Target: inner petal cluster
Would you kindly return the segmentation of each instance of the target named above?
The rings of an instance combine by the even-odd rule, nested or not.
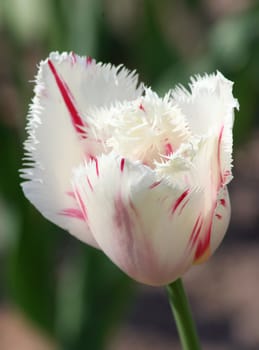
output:
[[[110,125],[113,130],[111,135],[106,142],[107,146],[113,151],[122,156],[134,161],[139,161],[148,166],[154,168],[156,162],[166,162],[171,155],[179,149],[180,145],[186,142],[190,137],[190,131],[189,131],[183,115],[178,107],[172,104],[168,96],[162,99],[148,89],[145,96],[139,98],[134,101],[125,104],[115,108],[111,112]]]

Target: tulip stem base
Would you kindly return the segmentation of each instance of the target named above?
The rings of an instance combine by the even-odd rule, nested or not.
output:
[[[183,350],[201,350],[200,344],[196,329],[192,316],[190,309],[189,303],[184,289],[183,284],[181,279],[177,279],[176,281],[168,285],[167,288],[168,295],[171,308],[176,324],[182,347]]]

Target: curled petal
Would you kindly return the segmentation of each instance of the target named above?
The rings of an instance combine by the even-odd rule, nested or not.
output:
[[[230,205],[228,193],[226,187],[218,197],[216,205],[213,207],[211,209],[205,217],[201,212],[198,217],[193,228],[191,236],[189,241],[189,245],[190,251],[194,250],[194,257],[193,264],[199,264],[205,262],[215,251],[221,242],[226,232],[229,223],[231,210]]]
[[[93,107],[110,104],[116,101],[134,98],[142,92],[137,87],[137,77],[123,68],[106,65],[72,54],[65,54],[52,53],[49,58],[41,62],[36,80],[35,93],[29,112],[27,130],[29,135],[25,145],[25,155],[23,165],[22,176],[25,180],[22,185],[25,195],[42,213],[47,218],[89,244],[98,246],[87,225],[87,215],[83,212],[74,196],[72,196],[71,179],[72,169],[86,159],[95,158],[96,154],[103,152],[103,148],[97,137],[94,137],[90,121],[87,120],[87,111]]]
[[[200,203],[200,211],[196,217],[196,220],[193,226],[189,242],[190,251],[194,251],[194,263],[205,261],[215,250],[217,246],[216,242],[220,242],[225,234],[229,222],[230,212],[230,206],[227,191],[222,178],[222,171],[220,162],[218,161],[219,143],[219,137],[215,136],[211,136],[197,140],[193,140],[189,147],[185,146],[180,148],[170,159],[166,164],[158,165],[156,171],[160,175],[166,177],[168,182],[176,184],[183,189],[184,184],[190,188],[198,188],[202,193],[202,203]],[[187,193],[183,192],[182,197],[178,197],[180,201]],[[227,205],[220,205],[222,203]]]
[[[233,83],[225,78],[219,71],[216,74],[206,75],[202,77],[198,76],[191,79],[190,92],[181,86],[172,91],[172,97],[174,101],[181,109],[185,115],[193,133],[200,135],[206,135],[210,129],[219,130],[222,125],[229,124],[232,128],[233,124],[233,112],[234,108],[238,108],[238,101],[233,97],[232,92]]]
[[[210,243],[211,255],[215,251],[221,242],[223,238],[229,224],[231,212],[231,205],[230,203],[228,191],[226,187],[224,187],[219,193],[218,195],[216,207],[214,212],[212,228],[211,237],[211,245]]]
[[[25,180],[22,184],[25,195],[44,216],[88,244],[103,250],[110,259],[129,275],[140,282],[152,285],[164,285],[181,276],[191,265],[205,261],[215,250],[224,236],[230,218],[230,204],[226,186],[231,179],[233,111],[238,105],[232,94],[232,84],[219,73],[191,79],[190,92],[180,87],[162,98],[138,83],[135,72],[131,73],[121,66],[117,67],[96,62],[88,57],[80,57],[72,53],[52,53],[45,61],[41,62],[36,80],[35,94],[29,111],[27,128],[28,138],[26,142],[22,176]]]
[[[173,100],[181,109],[185,115],[189,126],[194,135],[205,136],[218,136],[219,156],[219,160],[222,171],[224,184],[228,183],[231,179],[232,147],[232,130],[234,118],[234,109],[239,107],[237,100],[233,96],[232,91],[233,83],[225,78],[219,71],[216,74],[206,75],[202,77],[200,76],[191,79],[190,92],[183,88],[179,87],[172,91],[172,96]]]
[[[189,242],[197,218],[204,209],[204,193],[189,187],[184,189],[168,185],[165,181],[157,179],[154,172],[149,168],[138,163],[133,163],[126,159],[109,155],[98,158],[98,174],[94,162],[83,164],[74,172],[74,190],[78,192],[88,209],[88,223],[93,235],[101,248],[111,259],[116,264],[129,275],[140,282],[152,285],[161,285],[171,282],[187,270],[192,264],[195,259],[195,250],[190,248]]]

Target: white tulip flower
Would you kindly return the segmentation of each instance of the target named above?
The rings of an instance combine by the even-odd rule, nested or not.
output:
[[[210,75],[198,76],[191,80],[190,92],[181,86],[169,92],[162,98],[138,81],[135,72],[130,72],[122,66],[115,67],[109,64],[97,63],[88,57],[80,57],[72,53],[51,53],[48,59],[41,61],[36,79],[35,94],[29,111],[27,128],[28,138],[25,144],[25,154],[22,176],[25,180],[22,184],[24,194],[45,217],[86,243],[100,249],[127,274],[139,282],[152,285],[165,285],[177,279],[194,264],[200,263],[208,259],[219,245],[228,227],[231,212],[227,186],[232,178],[232,131],[235,109],[239,106],[232,94],[232,83],[219,72]]]

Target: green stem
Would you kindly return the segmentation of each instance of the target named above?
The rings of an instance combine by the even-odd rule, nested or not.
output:
[[[195,324],[194,324],[187,297],[185,293],[183,285],[181,279],[177,279],[176,281],[172,283],[167,286],[167,290],[169,298],[169,302],[171,307],[172,312],[174,316],[178,332],[182,346],[182,350],[201,350],[200,343],[197,334]]]

